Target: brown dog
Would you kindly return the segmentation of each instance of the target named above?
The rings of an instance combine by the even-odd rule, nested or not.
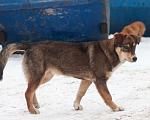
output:
[[[132,34],[137,35],[141,37],[144,35],[146,28],[143,22],[142,22],[139,21],[135,22],[129,25],[124,27],[124,28],[121,32],[121,33],[126,34]]]
[[[40,112],[36,108],[40,107],[37,100],[35,92],[40,85],[45,83],[49,81],[55,74],[59,74],[63,75],[70,76],[77,78],[82,79],[76,99],[74,103],[74,108],[78,110],[82,109],[82,106],[80,104],[81,99],[92,82],[96,85],[97,90],[106,103],[112,110],[116,111],[120,111],[124,110],[123,107],[119,107],[113,102],[106,83],[109,78],[115,69],[126,61],[134,62],[138,59],[135,55],[135,50],[136,46],[140,41],[140,37],[133,35],[126,35],[119,33],[115,34],[113,39],[92,42],[78,43],[57,42],[55,41],[46,41],[30,44],[17,43],[11,44],[7,46],[1,51],[0,56],[0,77],[2,80],[3,71],[8,59],[11,54],[17,51],[25,51],[23,62],[23,66],[25,75],[28,82],[28,87],[25,94],[26,99],[29,112],[34,114],[38,114]]]

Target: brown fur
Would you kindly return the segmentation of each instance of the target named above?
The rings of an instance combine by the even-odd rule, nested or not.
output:
[[[86,91],[93,81],[94,83],[100,95],[101,95],[105,102],[112,110],[117,111],[123,110],[123,108],[118,106],[113,102],[106,83],[109,78],[114,70],[120,65],[126,61],[135,62],[137,58],[135,58],[135,48],[134,44],[139,44],[140,40],[139,36],[133,35],[126,35],[119,33],[120,34],[115,34],[113,39],[106,40],[93,42],[77,43],[71,43],[51,41],[46,41],[30,44],[15,43],[7,46],[1,51],[0,56],[0,78],[2,78],[4,68],[10,55],[16,51],[20,51],[25,50],[23,61],[23,67],[26,78],[28,82],[28,87],[25,94],[26,99],[29,112],[34,114],[38,114],[40,112],[36,108],[40,107],[38,102],[36,96],[35,92],[40,85],[45,83],[49,81],[55,74],[59,74],[63,75],[70,76],[77,78],[82,79],[76,99],[74,103],[74,108],[79,110],[83,109],[80,102]]]
[[[132,34],[137,35],[141,37],[144,35],[146,28],[143,22],[142,22],[139,21],[135,22],[129,25],[124,27],[124,28],[121,32],[121,33],[126,34]]]

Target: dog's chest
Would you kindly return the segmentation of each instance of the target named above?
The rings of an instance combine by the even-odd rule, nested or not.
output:
[[[114,67],[110,73],[110,77],[121,65],[125,62],[121,62],[119,63]]]

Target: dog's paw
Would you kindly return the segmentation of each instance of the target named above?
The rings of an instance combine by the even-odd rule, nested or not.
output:
[[[75,101],[74,100],[74,105],[73,106],[75,110],[83,110],[83,109],[82,105],[81,105]]]
[[[34,114],[40,114],[40,111],[36,109],[35,110]]]
[[[39,109],[40,107],[41,106],[37,103],[35,103],[33,104],[36,109]]]
[[[40,114],[40,111],[36,109],[33,110],[28,112],[30,112],[30,114]]]
[[[112,110],[117,112],[118,111],[124,111],[124,108],[120,106],[116,106],[118,107],[114,110]]]

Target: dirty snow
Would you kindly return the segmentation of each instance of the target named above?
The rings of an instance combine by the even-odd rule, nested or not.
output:
[[[80,82],[80,80],[73,78],[62,76],[56,76],[49,82],[43,85],[41,85],[37,91],[37,97],[40,104],[41,108],[39,109],[41,113],[37,115],[30,114],[27,109],[26,102],[24,95],[27,85],[26,80],[23,73],[21,64],[23,56],[21,55],[12,55],[9,59],[4,71],[3,81],[0,84],[0,120],[61,120],[150,120],[150,38],[146,37],[143,37],[141,42],[139,46],[137,46],[136,55],[137,53],[138,60],[136,63],[132,63],[126,62],[121,67],[117,69],[108,82],[108,87],[111,94],[113,98],[113,100],[116,104],[125,108],[125,111],[118,112],[114,112],[107,106],[105,104],[100,96],[97,91],[94,84],[90,86],[86,94],[83,98],[81,102],[83,106],[83,110],[77,111],[73,109],[73,104]],[[114,35],[110,35],[111,38]]]

